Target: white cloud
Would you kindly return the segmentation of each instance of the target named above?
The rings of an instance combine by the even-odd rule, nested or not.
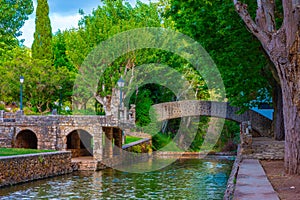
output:
[[[52,32],[52,33],[56,33],[59,29],[62,30],[64,30],[78,27],[78,21],[80,20],[81,16],[78,14],[74,15],[64,16],[58,14],[54,14],[49,16],[51,20]],[[30,18],[25,24],[22,28],[21,31],[23,32],[22,36],[19,37],[19,39],[25,39],[24,44],[26,46],[30,48],[33,42],[33,37],[35,29],[35,20],[34,18]]]
[[[76,14],[77,15],[62,16],[58,14],[53,14],[55,15],[50,16],[52,25],[52,32],[54,33],[58,31],[59,29],[62,30],[74,28],[77,28],[78,26],[78,21],[80,20],[81,16],[82,15]]]
[[[78,21],[79,21],[81,17],[78,13],[77,11],[72,13],[68,12],[63,12],[63,8],[61,8],[60,13],[56,12],[51,13],[51,4],[49,4],[50,8],[50,15],[49,15],[51,22],[52,30],[53,34],[59,30],[57,29],[64,30],[72,28],[77,28],[78,26]],[[33,37],[35,29],[35,11],[34,12],[33,14],[29,16],[29,20],[27,20],[21,30],[23,32],[22,36],[19,37],[19,39],[25,39],[24,44],[26,46],[30,48],[33,42]],[[83,6],[83,9],[87,15],[91,13],[93,9],[92,7],[96,8],[99,3],[98,1],[95,1],[95,5],[93,7],[91,4],[85,5],[89,7],[84,8]],[[130,3],[134,6],[136,2],[136,0],[129,0]],[[37,5],[36,0],[33,1],[34,5],[35,10],[36,6]],[[142,0],[142,2],[147,3],[149,3],[149,0]],[[73,1],[75,4],[75,2],[79,5],[80,1]],[[159,0],[152,0],[152,2],[156,2]],[[55,11],[59,11],[58,7]],[[53,0],[53,6],[55,2]]]

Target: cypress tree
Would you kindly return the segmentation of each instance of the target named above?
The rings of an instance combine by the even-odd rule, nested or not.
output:
[[[52,33],[51,24],[49,16],[49,6],[47,0],[37,0],[37,7],[36,12],[35,27],[34,40],[32,46],[32,57],[38,59],[47,59],[51,60],[53,58],[52,43]]]

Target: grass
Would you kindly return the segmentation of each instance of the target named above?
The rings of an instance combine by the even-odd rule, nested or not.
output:
[[[44,150],[32,149],[16,148],[0,148],[0,156],[6,156],[21,155],[26,154],[39,153],[48,152],[52,152],[55,150]]]
[[[127,144],[143,139],[141,138],[140,138],[132,136],[126,136],[126,139],[125,144]]]

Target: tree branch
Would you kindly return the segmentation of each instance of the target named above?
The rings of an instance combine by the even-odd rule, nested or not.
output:
[[[273,0],[257,0],[257,5],[258,5],[256,17],[256,23],[260,28],[261,29],[268,33],[271,33],[276,32],[276,27],[274,14],[275,8],[275,1]]]
[[[266,50],[268,49],[268,44],[269,44],[272,37],[271,38],[271,34],[265,31],[259,26],[254,22],[249,13],[247,9],[247,5],[240,2],[236,0],[233,0],[235,8],[237,12],[244,22],[248,28],[258,39]]]
[[[105,102],[103,97],[100,96],[95,94],[94,96],[95,98],[101,105],[105,106]]]

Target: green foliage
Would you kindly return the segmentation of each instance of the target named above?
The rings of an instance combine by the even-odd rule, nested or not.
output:
[[[40,156],[39,155],[38,159],[40,163],[43,163],[44,161],[44,157]]]
[[[55,107],[55,102],[59,103],[60,92],[62,92],[63,101],[67,102],[71,100],[70,98],[73,85],[73,81],[76,73],[71,72],[65,67],[56,68],[52,66],[50,61],[44,60],[35,60],[30,57],[30,52],[27,48],[18,46],[8,52],[0,59],[0,84],[1,88],[0,95],[1,93],[0,100],[8,103],[19,102],[20,84],[19,79],[20,75],[23,75],[25,79],[23,86],[23,95],[24,105],[32,111],[32,113],[28,110],[27,111],[32,114],[38,112],[40,113],[45,112],[49,112],[51,108]]]
[[[2,110],[7,111],[5,107],[5,104],[1,103],[0,104],[0,110]]]
[[[202,146],[203,142],[204,141],[208,126],[209,118],[210,117],[207,117],[201,116],[198,125],[198,129],[193,141],[190,146],[189,149],[191,151],[199,151]]]
[[[171,0],[170,5],[163,15],[169,20],[173,20],[175,28],[181,32],[195,39],[206,49],[217,65],[225,84],[227,97],[232,105],[239,106],[245,109],[256,105],[257,102],[252,100],[268,101],[270,96],[270,86],[265,76],[271,76],[271,73],[265,69],[267,61],[260,48],[260,44],[246,29],[240,18],[237,14],[232,4],[232,0],[220,1],[222,0],[206,1],[183,1]],[[249,2],[249,4],[254,4],[257,2]]]
[[[56,67],[66,67],[69,71],[73,72],[77,72],[77,70],[72,64],[69,60],[68,56],[67,55],[67,51],[65,37],[64,33],[63,33],[59,30],[54,36],[52,40],[53,48],[54,60],[53,65]]]
[[[32,46],[32,57],[36,59],[46,59],[50,60],[53,58],[52,43],[52,32],[50,20],[49,15],[49,6],[47,0],[38,0],[37,2],[36,17],[35,24],[36,24],[35,28],[34,39]]]
[[[240,128],[238,123],[232,121],[226,120],[223,128],[219,139],[217,143],[214,148],[215,150],[220,151],[232,151],[236,150],[237,145],[240,143]]]
[[[137,122],[136,120],[137,125],[142,126],[147,125],[150,121],[149,111],[151,106],[153,103],[151,98],[150,97],[151,92],[148,90],[142,90],[138,96],[137,98],[136,105],[136,116]]]
[[[157,5],[153,3],[148,5],[138,1],[135,7],[133,7],[127,2],[124,3],[120,0],[113,1],[106,0],[102,1],[103,5],[94,10],[92,14],[88,15],[83,15],[82,19],[79,22],[79,29],[72,29],[63,33],[65,38],[67,56],[75,67],[78,69],[90,51],[101,42],[118,33],[128,30],[141,27],[159,27],[161,22],[161,21],[157,12]],[[127,60],[121,59],[123,62],[127,63]]]
[[[180,152],[182,151],[177,145],[175,141],[173,141],[171,136],[170,135],[166,135],[161,133],[158,133],[152,137],[152,149],[155,151],[159,150],[162,151],[167,151]]]
[[[158,150],[162,148],[171,142],[172,138],[171,137],[161,133],[159,133],[155,135],[152,138],[152,146],[153,150]]]
[[[236,122],[225,120],[225,123],[220,135],[216,144],[211,149],[211,146],[204,147],[203,144],[206,134],[210,117],[201,117],[198,125],[198,129],[195,135],[194,139],[188,149],[188,151],[195,152],[199,152],[201,148],[202,150],[208,148],[214,151],[234,151],[236,147],[239,142],[239,126]],[[158,150],[163,148],[163,150],[172,150],[177,149],[176,144],[172,141],[174,137],[177,133],[176,129],[178,129],[178,119],[174,120],[170,120],[170,124],[168,129],[169,133],[161,133],[155,134],[152,138],[152,145],[154,150]],[[168,144],[170,146],[166,149],[165,148]],[[189,132],[182,131],[186,134]]]
[[[138,153],[142,153],[142,147],[140,145],[136,145],[131,147],[131,152]]]
[[[0,0],[0,6],[1,4],[0,11],[0,55],[1,57],[4,52],[5,54],[5,51],[1,51],[5,48],[9,48],[10,50],[12,46],[15,46],[19,43],[16,39],[16,37],[21,35],[22,34],[19,30],[24,24],[28,17],[33,11],[33,4],[32,0]]]

